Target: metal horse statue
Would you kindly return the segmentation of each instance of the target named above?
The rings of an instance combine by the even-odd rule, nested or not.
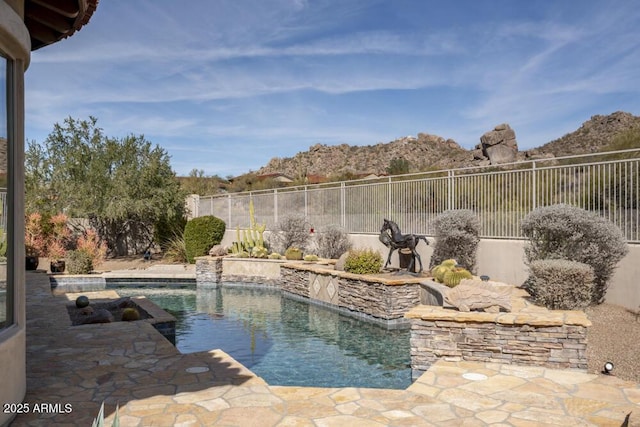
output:
[[[394,222],[390,220],[384,219],[384,222],[380,232],[379,239],[384,245],[390,248],[386,263],[383,268],[386,268],[390,263],[393,252],[398,249],[403,249],[407,248],[411,251],[412,257],[411,261],[406,271],[412,272],[414,268],[416,259],[417,259],[420,267],[418,272],[423,272],[423,266],[419,255],[416,250],[416,247],[420,240],[423,240],[428,246],[429,243],[426,236],[413,234],[402,234],[398,225]]]

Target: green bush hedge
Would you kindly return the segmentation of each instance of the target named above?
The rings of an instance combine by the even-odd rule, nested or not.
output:
[[[523,286],[529,293],[535,302],[550,309],[570,310],[586,308],[590,303],[595,279],[593,268],[586,264],[578,262],[560,259],[534,260],[529,266],[531,274]]]
[[[188,221],[184,230],[184,237],[187,259],[188,263],[195,263],[195,257],[207,255],[209,250],[215,245],[219,244],[223,238],[226,227],[224,221],[214,216],[203,216]]]
[[[383,260],[381,254],[377,251],[369,249],[362,250],[355,250],[349,251],[345,260],[344,271],[357,274],[374,274],[380,272],[383,264]]]

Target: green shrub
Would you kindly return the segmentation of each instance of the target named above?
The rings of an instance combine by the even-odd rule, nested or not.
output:
[[[475,272],[476,256],[477,246],[480,240],[479,236],[480,232],[480,223],[473,211],[461,209],[462,210],[451,210],[445,211],[436,217],[435,222],[435,240],[434,251],[430,261],[430,269],[448,259],[455,259],[459,265],[471,272]]]
[[[66,260],[66,269],[69,274],[89,274],[93,269],[93,260],[92,255],[82,250],[73,250],[67,252],[65,260]]]
[[[374,274],[380,272],[383,264],[383,260],[381,254],[377,251],[369,249],[362,250],[353,250],[349,252],[345,260],[344,271],[357,274]]]
[[[594,285],[595,274],[592,267],[583,263],[559,259],[534,260],[529,265],[530,275],[523,287],[529,292],[535,302],[550,309],[559,309],[568,310],[585,308],[590,304]]]
[[[188,221],[184,230],[184,237],[187,260],[190,263],[195,263],[195,257],[207,255],[211,247],[220,243],[224,235],[225,229],[225,222],[214,216],[203,216]]]
[[[349,235],[342,229],[333,225],[331,225],[319,231],[317,236],[318,254],[320,257],[332,259],[337,259],[351,248],[351,243],[349,240]]]
[[[564,259],[583,263],[592,267],[595,276],[591,302],[597,305],[603,301],[609,281],[618,262],[627,254],[628,250],[622,233],[617,226],[599,215],[574,206],[559,204],[538,208],[531,212],[523,219],[521,227],[524,236],[529,237],[529,242],[525,248],[525,255],[529,264],[536,260],[549,259]]]

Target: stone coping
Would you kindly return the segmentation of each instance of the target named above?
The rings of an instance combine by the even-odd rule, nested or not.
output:
[[[405,317],[411,319],[417,319],[429,321],[447,321],[463,323],[493,323],[505,325],[526,325],[539,327],[568,325],[588,327],[591,323],[584,312],[576,310],[549,310],[539,307],[527,311],[501,312],[496,313],[482,312],[462,312],[452,309],[435,306],[420,305],[412,309],[406,313]]]
[[[526,325],[542,327],[547,326],[558,326],[567,325],[589,327],[591,323],[585,313],[580,310],[551,310],[533,304],[529,299],[529,294],[524,290],[511,285],[503,285],[512,287],[511,303],[512,307],[512,312],[482,312],[478,311],[462,312],[454,308],[429,305],[420,305],[407,312],[405,316],[410,319],[449,321],[463,323],[471,322],[482,323],[493,323],[505,325]],[[423,283],[424,286],[430,283]]]
[[[349,273],[344,271],[336,270],[331,266],[308,261],[301,261],[297,262],[290,262],[286,263],[281,267],[309,271],[317,274],[330,275],[355,280],[372,283],[378,283],[389,286],[398,286],[410,284],[418,284],[425,280],[428,276],[420,276],[416,277],[410,274],[384,273],[366,275]]]

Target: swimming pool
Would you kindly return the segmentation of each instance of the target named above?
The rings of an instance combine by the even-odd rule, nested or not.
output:
[[[330,387],[362,387],[403,389],[411,385],[409,330],[390,330],[313,305],[288,298],[278,290],[242,287],[225,287],[214,289],[200,289],[191,286],[180,288],[116,288],[121,296],[143,295],[176,317],[176,346],[183,354],[220,348],[272,385],[284,385]]]

